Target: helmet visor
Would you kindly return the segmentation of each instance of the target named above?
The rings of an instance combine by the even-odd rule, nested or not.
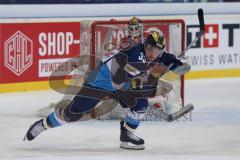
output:
[[[140,25],[129,25],[128,28],[129,35],[132,37],[137,37],[141,35],[142,33],[142,26]]]

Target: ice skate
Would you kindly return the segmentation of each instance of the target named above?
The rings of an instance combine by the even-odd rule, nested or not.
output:
[[[145,149],[144,142],[145,141],[141,138],[135,135],[130,131],[125,128],[124,125],[124,121],[121,121],[120,123],[121,127],[120,140],[121,141],[120,148],[127,149],[140,150]]]
[[[43,120],[45,119],[42,119],[36,122],[32,125],[31,126],[28,130],[23,140],[26,141],[30,141],[34,139],[36,137],[42,132],[46,130],[46,129],[43,124]]]

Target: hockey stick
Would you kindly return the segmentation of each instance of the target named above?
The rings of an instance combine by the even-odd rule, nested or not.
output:
[[[202,8],[198,9],[198,13],[199,27],[200,31],[199,33],[191,43],[176,57],[181,58],[182,58],[189,49],[203,36],[205,29],[204,18],[204,14]],[[180,110],[177,112],[173,114],[169,114],[163,113],[159,115],[161,115],[160,117],[165,120],[169,122],[176,120],[181,117],[188,113],[189,111],[190,113],[193,109],[194,108],[192,104],[188,104],[188,105],[184,107]],[[166,72],[168,72],[171,65],[170,66],[166,68],[165,73],[161,74],[162,77]],[[150,70],[148,73],[148,75],[150,71],[151,72]],[[150,67],[149,68],[151,71]]]
[[[198,16],[200,32],[199,33],[191,43],[182,51],[178,57],[179,58],[183,57],[186,52],[201,38],[204,33],[205,29],[204,24],[204,14],[202,9],[200,9],[202,8],[198,9]],[[192,110],[193,109],[193,105],[191,104],[189,107],[188,105],[181,110],[174,114],[167,115],[166,113],[166,117],[162,119],[166,119],[165,120],[170,122],[176,120]],[[137,78],[143,76],[143,75],[139,74],[141,75],[136,75],[135,78]],[[149,70],[151,66],[149,64],[148,68]],[[170,66],[165,70],[170,70],[168,69],[172,66]],[[148,73],[150,72],[146,73],[146,74],[150,74]]]
[[[155,116],[155,118],[160,118],[158,119],[164,120],[168,122],[172,122],[179,119],[180,118],[184,116],[188,113],[192,111],[194,108],[193,103],[192,105],[191,103],[187,105],[182,108],[176,112],[171,114],[166,113],[160,110],[158,110],[154,108],[150,108],[148,112],[151,112],[149,113]]]
[[[205,30],[204,17],[204,13],[202,8],[200,8],[198,9],[198,13],[199,27],[200,31],[199,33],[191,43],[184,49],[180,55],[178,55],[178,59],[179,58],[183,57],[188,50],[195,44],[196,44],[196,43],[203,35]]]

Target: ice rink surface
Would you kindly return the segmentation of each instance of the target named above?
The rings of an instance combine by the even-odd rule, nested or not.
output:
[[[24,135],[31,124],[38,119],[37,114],[37,110],[45,106],[51,102],[55,102],[63,96],[53,91],[42,91],[0,94],[0,159],[3,160],[135,160],[231,160],[240,160],[240,78],[232,79],[193,80],[186,81],[185,92],[186,102],[192,102],[195,106],[193,113],[193,121],[185,121],[181,120],[170,123],[164,122],[143,122],[137,131],[136,134],[145,139],[146,145],[146,149],[141,151],[125,150],[119,148],[119,121],[89,121],[70,124],[44,132],[35,140],[31,142],[22,142]]]

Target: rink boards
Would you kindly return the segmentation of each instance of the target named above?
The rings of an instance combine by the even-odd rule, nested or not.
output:
[[[34,90],[49,89],[48,78],[54,65],[63,65],[62,70],[70,69],[63,61],[80,54],[80,47],[79,43],[81,34],[81,29],[79,24],[84,20],[109,20],[108,16],[104,18],[95,17],[90,18],[74,18],[64,19],[60,18],[50,19],[5,19],[0,22],[1,42],[0,47],[2,54],[1,53],[0,70],[0,92],[9,92]],[[200,41],[198,41],[194,47],[187,52],[193,69],[184,77],[187,79],[212,78],[233,77],[240,77],[240,44],[239,46],[240,39],[239,35],[240,29],[240,15],[235,14],[223,15],[205,15],[206,32]],[[186,24],[186,45],[188,45],[198,32],[198,21],[196,16],[185,16],[140,16],[140,18],[149,19],[164,19],[183,18]],[[13,49],[14,43],[17,42],[18,37],[26,39],[21,43],[26,49],[21,51],[31,50],[32,57],[28,52],[24,53],[25,58],[16,60],[14,64],[12,60],[13,59],[12,50],[16,50],[15,52],[18,52],[17,48]],[[130,17],[118,17],[122,20],[126,20]],[[64,46],[59,45],[59,43],[64,43]],[[50,55],[45,51],[51,51]],[[21,62],[20,64],[16,62]]]

